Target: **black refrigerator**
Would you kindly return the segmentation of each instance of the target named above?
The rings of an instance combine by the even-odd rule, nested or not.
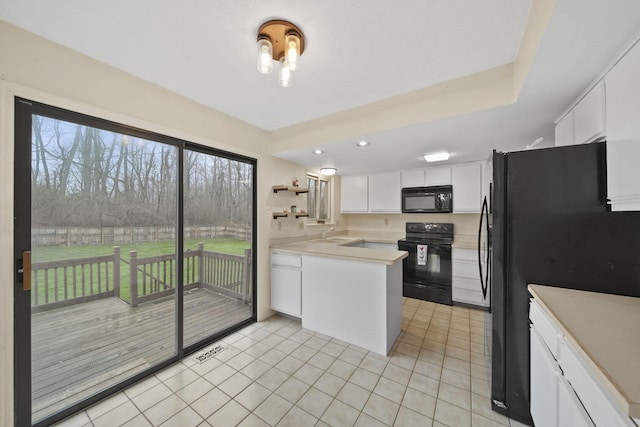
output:
[[[529,294],[526,287],[529,283],[640,297],[640,212],[609,212],[606,203],[606,157],[605,142],[589,144],[505,153],[493,152],[493,194],[492,198],[491,269],[492,309],[487,321],[491,331],[490,351],[491,361],[491,403],[494,410],[531,426],[530,408],[529,339]]]

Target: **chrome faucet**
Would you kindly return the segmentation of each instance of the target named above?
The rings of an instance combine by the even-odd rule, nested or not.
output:
[[[330,232],[334,230],[334,227],[330,227],[329,229],[325,230],[322,231],[322,239],[326,239],[326,235]]]

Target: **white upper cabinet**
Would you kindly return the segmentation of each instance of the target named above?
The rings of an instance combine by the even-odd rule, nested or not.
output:
[[[382,212],[399,213],[401,210],[401,176],[400,172],[392,172],[388,173],[374,174],[369,175],[369,207],[371,212]]]
[[[341,212],[348,213],[368,212],[368,176],[345,176],[341,178]]]
[[[406,170],[401,172],[401,182],[402,188],[413,187],[420,187],[425,185],[425,169],[414,169],[412,170]]]
[[[640,210],[640,170],[638,166],[640,162],[640,44],[636,44],[612,69],[605,77],[606,89],[607,150],[607,195],[614,211]]]
[[[479,213],[481,209],[482,195],[482,165],[479,163],[471,163],[467,164],[462,164],[451,166],[451,181],[453,189],[453,213]]]
[[[557,146],[574,145],[574,113],[572,109],[556,124],[555,129],[555,145]]]
[[[576,105],[573,111],[574,129],[574,140],[576,144],[587,143],[603,139],[605,135],[605,89],[604,82],[601,81]]]
[[[606,132],[605,97],[605,85],[602,80],[570,111],[558,122],[555,128],[555,145],[560,146],[587,143],[602,140],[605,136]]]
[[[426,169],[426,176],[425,181],[427,186],[449,185],[452,184],[452,168],[448,166],[442,166],[438,167],[430,167]]]
[[[402,177],[401,179],[403,188],[409,187],[432,186],[449,185],[452,183],[451,172],[451,166],[437,166],[435,167],[429,167],[422,169],[417,169],[402,171]]]
[[[410,187],[453,185],[453,205],[454,213],[480,213],[483,191],[482,170],[483,164],[477,162],[399,171],[394,171],[358,176],[342,176],[341,181],[341,213],[401,213],[401,188]]]

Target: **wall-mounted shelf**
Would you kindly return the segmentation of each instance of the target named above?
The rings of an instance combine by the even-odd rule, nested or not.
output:
[[[284,218],[290,216],[295,216],[295,218],[308,217],[309,215],[308,213],[294,212],[274,212],[272,213],[273,219],[282,218]]]
[[[294,193],[297,195],[301,193],[308,193],[308,188],[304,187],[297,187],[285,185],[273,185],[272,188],[274,193],[277,193],[281,191],[286,191]]]

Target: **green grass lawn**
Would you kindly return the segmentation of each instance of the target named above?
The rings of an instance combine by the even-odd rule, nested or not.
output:
[[[175,241],[165,241],[161,242],[145,242],[120,245],[120,298],[128,302],[130,301],[130,272],[128,263],[130,251],[137,251],[137,257],[140,258],[175,253]],[[40,247],[32,248],[32,263],[40,262],[86,258],[113,254],[113,245],[103,245],[99,246],[51,247]],[[204,249],[208,251],[236,255],[244,255],[244,250],[250,248],[251,242],[233,239],[214,238],[184,241],[184,250],[197,249],[198,242],[204,243]],[[50,272],[49,277],[45,278],[44,272],[39,272],[37,279],[39,284],[37,290],[39,305],[45,301],[45,295],[48,291],[49,302],[56,301],[55,296],[57,292],[58,300],[65,300],[64,270],[58,268],[57,277],[58,283],[56,292],[54,274]],[[101,279],[99,284],[97,269],[94,268],[93,279],[89,285],[89,275],[88,268],[85,272],[85,290],[86,294],[98,292],[99,285],[104,292],[104,279],[107,274],[103,265],[100,272]],[[72,268],[68,268],[66,274],[67,279],[66,290],[68,298],[72,298],[74,285]],[[79,271],[76,271],[76,295],[82,295]],[[138,294],[142,296],[142,273],[138,274]],[[32,304],[34,303],[36,289],[32,289]],[[108,271],[109,280],[113,280],[113,271]],[[46,279],[48,280],[48,285],[44,286]],[[89,291],[89,287],[93,287],[93,292]],[[31,280],[35,285],[35,277]]]

